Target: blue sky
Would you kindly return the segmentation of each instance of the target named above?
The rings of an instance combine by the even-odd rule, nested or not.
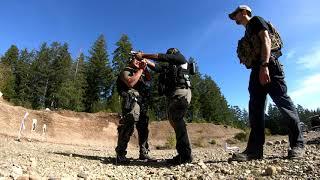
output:
[[[38,49],[42,42],[68,42],[72,56],[76,57],[81,49],[86,54],[100,33],[106,36],[108,52],[110,56],[115,48],[115,44],[123,33],[127,34],[136,49],[146,52],[165,52],[168,47],[177,47],[187,57],[193,57],[197,60],[201,73],[210,75],[217,83],[230,105],[237,105],[243,108],[247,108],[249,96],[247,90],[249,75],[250,71],[239,64],[236,54],[237,41],[242,37],[244,29],[228,19],[227,14],[234,10],[238,4],[248,4],[253,10],[253,14],[261,16],[270,21],[277,27],[284,41],[285,46],[283,50],[284,55],[280,59],[285,68],[288,91],[295,104],[299,104],[306,108],[313,109],[320,107],[320,51],[320,38],[318,34],[320,27],[320,20],[318,11],[320,6],[320,0],[278,0],[258,1],[192,0],[157,0],[111,0],[107,1],[101,0],[20,0],[1,0],[0,5],[0,54],[3,55],[10,45],[15,44],[19,48]]]

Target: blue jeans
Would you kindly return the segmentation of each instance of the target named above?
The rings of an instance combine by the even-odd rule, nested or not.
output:
[[[262,86],[259,81],[259,67],[254,67],[251,72],[249,86],[250,101],[249,102],[249,118],[251,129],[249,140],[247,146],[247,150],[252,153],[263,150],[263,145],[265,142],[265,136],[264,132],[265,126],[265,113],[266,97],[268,93],[276,105],[279,109],[285,120],[284,124],[286,124],[289,130],[289,140],[291,148],[296,147],[304,147],[304,142],[302,132],[299,125],[300,121],[297,111],[291,99],[287,94],[287,88],[286,83],[284,79],[284,72],[282,66],[277,59],[270,60],[269,71],[271,81],[268,85]]]

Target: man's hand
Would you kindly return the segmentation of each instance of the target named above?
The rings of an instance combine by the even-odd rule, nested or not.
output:
[[[140,61],[139,64],[139,69],[141,69],[145,70],[147,66],[147,63],[144,61]]]
[[[135,57],[140,60],[144,59],[143,58],[143,53],[141,52],[137,52],[139,53],[135,54]]]
[[[265,85],[271,82],[270,75],[269,76],[269,71],[268,67],[262,67],[261,65],[259,75],[260,84],[264,86]]]

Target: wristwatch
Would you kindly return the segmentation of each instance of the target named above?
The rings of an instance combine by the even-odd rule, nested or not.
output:
[[[268,67],[269,66],[269,62],[262,62],[260,66],[264,67]]]

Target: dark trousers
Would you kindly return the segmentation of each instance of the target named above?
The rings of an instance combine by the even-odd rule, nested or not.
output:
[[[247,150],[252,153],[263,150],[263,145],[265,142],[265,136],[264,132],[265,126],[265,113],[266,97],[268,93],[284,117],[285,123],[289,130],[289,140],[291,148],[296,147],[304,147],[304,142],[302,133],[299,124],[300,122],[297,111],[291,99],[287,94],[287,88],[286,83],[284,79],[284,74],[282,66],[279,62],[280,61],[272,59],[274,60],[270,60],[269,69],[269,74],[272,82],[264,86],[261,85],[259,81],[259,67],[253,68],[250,76],[249,89],[250,96],[249,107],[249,118],[251,129],[249,140],[247,146]]]
[[[186,158],[186,159],[191,157],[191,147],[189,139],[185,121],[184,122],[184,117],[187,111],[191,98],[191,90],[189,89],[177,89],[172,97],[169,98],[169,106],[168,111],[169,121],[171,125],[174,129],[176,136],[176,148],[178,153],[182,158]]]
[[[149,132],[148,128],[149,118],[147,115],[147,111],[148,107],[146,102],[142,102],[140,103],[136,102],[132,102],[134,103],[131,108],[128,109],[123,106],[122,108],[122,112],[123,116],[119,123],[118,129],[118,140],[116,150],[117,155],[126,155],[128,151],[126,151],[130,138],[132,135],[134,131],[134,125],[136,125],[136,127],[138,134],[138,138],[140,150],[140,154],[147,154],[149,150],[148,139]]]

